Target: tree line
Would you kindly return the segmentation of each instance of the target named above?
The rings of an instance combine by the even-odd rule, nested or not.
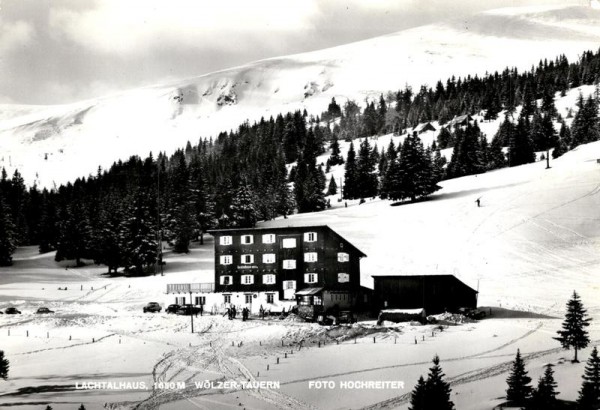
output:
[[[56,260],[74,259],[78,265],[84,258],[107,264],[111,272],[122,268],[139,274],[159,261],[159,242],[168,241],[176,252],[187,252],[191,241],[213,227],[251,227],[258,221],[298,212],[320,211],[328,206],[325,196],[334,194],[343,189],[343,198],[354,199],[378,196],[395,200],[418,200],[436,191],[441,180],[534,161],[535,151],[552,149],[555,156],[582,143],[598,140],[600,133],[597,97],[579,98],[577,112],[570,128],[559,117],[554,106],[554,93],[598,81],[600,53],[585,52],[578,62],[569,64],[564,55],[550,62],[544,61],[521,75],[515,68],[480,77],[452,78],[434,89],[423,87],[415,95],[410,88],[380,96],[379,101],[365,101],[364,109],[350,99],[342,107],[333,99],[321,116],[309,116],[306,111],[289,112],[253,123],[245,122],[234,131],[220,133],[215,139],[202,139],[193,147],[191,143],[169,156],[162,153],[115,162],[110,168],[51,190],[26,187],[18,170],[10,178],[3,169],[0,178],[0,265],[9,265],[16,246],[37,244],[42,252],[57,250]],[[480,110],[489,115],[505,110],[505,118],[490,145],[475,121],[442,129],[434,145],[425,148],[417,134],[408,135],[397,148],[392,142],[384,150],[372,145],[367,137],[388,132],[399,132],[424,120],[441,121]],[[335,180],[326,181],[325,173],[338,164],[345,167],[343,186],[339,188]],[[340,153],[339,142],[342,138],[351,142],[346,160]],[[317,162],[327,142],[332,153],[324,165]],[[439,152],[444,148],[454,149],[449,164]],[[559,133],[554,132],[553,121],[562,121]],[[514,118],[517,105],[522,105],[518,118]]]

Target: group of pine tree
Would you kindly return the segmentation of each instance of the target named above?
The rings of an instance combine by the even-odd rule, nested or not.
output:
[[[246,122],[233,131],[220,133],[215,139],[201,139],[195,147],[190,144],[169,156],[163,153],[116,162],[110,168],[51,190],[26,187],[18,170],[10,178],[3,169],[0,179],[0,265],[10,265],[16,246],[39,244],[40,253],[56,250],[56,259],[90,260],[107,265],[111,273],[121,268],[139,274],[159,261],[159,242],[168,241],[176,252],[188,252],[190,241],[214,227],[251,227],[258,221],[299,212],[319,211],[329,206],[325,196],[341,193],[344,199],[359,199],[378,196],[394,200],[418,200],[436,191],[440,180],[478,173],[497,168],[524,164],[535,160],[535,152],[552,149],[555,157],[576,146],[600,139],[597,96],[580,97],[571,127],[567,126],[554,107],[554,96],[582,84],[597,84],[600,77],[600,53],[586,52],[573,64],[562,55],[554,61],[544,61],[523,74],[513,68],[480,77],[452,78],[432,89],[424,86],[415,94],[409,87],[373,101],[366,101],[363,108],[350,99],[341,106],[333,99],[321,116],[314,117],[298,110],[252,124]],[[443,123],[458,116],[468,116],[465,123],[441,128],[436,142],[426,148],[416,133],[408,134],[397,147],[392,141],[380,150],[370,137],[392,132],[398,135],[420,123],[433,120]],[[490,144],[476,121],[467,120],[469,114],[484,113],[485,120],[495,119],[504,110],[504,119]],[[344,166],[344,181],[327,180],[326,174],[335,166]],[[350,142],[346,159],[341,155],[340,144],[342,140]],[[328,143],[331,154],[323,164],[316,158],[324,153]],[[450,147],[453,151],[449,163],[439,152]]]
[[[563,409],[594,410],[600,409],[600,358],[596,347],[594,347],[586,364],[582,377],[583,381],[574,407],[569,403],[556,399],[559,393],[556,389],[558,385],[555,380],[552,365],[547,365],[535,388],[530,385],[532,380],[525,368],[525,362],[518,348],[507,379],[506,402],[499,407],[518,408],[528,410],[559,410]],[[433,365],[429,370],[428,379],[419,378],[411,393],[409,410],[455,410],[454,404],[451,400],[451,388],[449,383],[444,380],[444,374],[439,363],[439,358],[436,354],[433,360]],[[588,346],[590,342],[589,335],[586,329],[589,325],[590,320],[578,294],[574,292],[567,304],[567,311],[562,325],[562,329],[557,332],[558,336],[554,338],[561,343],[562,347],[568,349],[573,348],[575,352],[573,363],[578,363],[577,351]]]
[[[507,403],[512,407],[522,408],[526,410],[557,410],[569,408],[575,408],[579,410],[594,410],[600,408],[600,358],[596,347],[594,347],[587,361],[582,377],[583,381],[578,396],[575,407],[556,398],[559,392],[555,389],[559,386],[554,378],[554,372],[551,364],[546,365],[543,375],[539,378],[537,388],[530,386],[531,380],[525,368],[525,362],[518,349],[507,380],[508,388],[506,392]],[[574,291],[572,297],[567,303],[565,318],[561,328],[554,339],[560,342],[562,347],[566,349],[574,348],[574,353],[573,363],[578,363],[578,351],[588,346],[590,342],[589,334],[586,328],[590,325],[591,318],[589,318],[578,294]]]

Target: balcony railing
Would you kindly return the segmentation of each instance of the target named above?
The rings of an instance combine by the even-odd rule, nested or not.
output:
[[[214,283],[189,283],[187,284],[167,284],[167,294],[174,293],[210,293],[214,292]]]

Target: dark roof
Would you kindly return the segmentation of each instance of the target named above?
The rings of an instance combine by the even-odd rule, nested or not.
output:
[[[477,291],[469,286],[453,275],[447,274],[435,274],[431,275],[370,275],[374,278],[393,278],[397,279],[408,278],[414,279],[412,278],[452,278],[477,293]]]
[[[366,257],[366,255],[350,242],[336,232],[327,225],[301,225],[295,226],[289,225],[291,226],[269,227],[247,228],[236,228],[218,229],[208,230],[207,232],[212,235],[215,233],[228,232],[237,232],[268,231],[286,230],[297,229],[301,229],[307,231],[310,229],[325,229],[330,231],[339,238],[346,243],[358,253],[360,257]]]

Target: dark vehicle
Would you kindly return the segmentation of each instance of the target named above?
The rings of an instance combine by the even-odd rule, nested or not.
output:
[[[181,306],[177,304],[172,304],[168,306],[165,311],[167,314],[172,313],[172,314],[176,314],[179,309],[181,308]]]
[[[46,314],[55,313],[54,311],[50,310],[46,307],[41,307],[34,313],[39,314]]]
[[[356,317],[354,315],[351,311],[340,311],[337,320],[336,324],[349,324],[356,323],[357,321]]]
[[[159,312],[163,309],[162,308],[159,303],[155,302],[150,302],[143,308],[143,312],[145,313],[150,312]]]
[[[458,313],[462,314],[467,317],[473,319],[478,320],[482,319],[486,317],[486,312],[482,310],[469,308],[460,308]]]
[[[7,314],[21,314],[21,311],[20,311],[13,307],[10,307],[5,310],[6,315]]]
[[[198,307],[188,304],[181,306],[176,312],[177,315],[196,315],[200,313],[201,309],[202,308]]]

